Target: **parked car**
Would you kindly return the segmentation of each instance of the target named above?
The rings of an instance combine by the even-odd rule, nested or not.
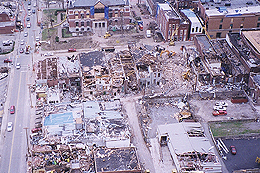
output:
[[[222,106],[227,107],[229,105],[225,102],[218,102],[214,105],[218,106]]]
[[[226,115],[227,115],[227,111],[224,111],[220,110],[218,111],[214,111],[212,112],[213,116]]]
[[[214,106],[213,108],[214,110],[218,110],[219,112],[219,110],[226,111],[227,109],[227,107],[221,106]]]
[[[32,12],[34,15],[36,11],[35,10],[34,8],[32,11]]]
[[[7,130],[8,132],[12,131],[12,122],[8,122]]]
[[[31,26],[31,24],[29,23],[27,23],[27,28],[30,28]]]
[[[20,48],[20,53],[23,53],[24,51],[24,49],[22,48]]]
[[[22,40],[20,41],[21,45],[24,45],[25,41],[24,43],[24,40]]]
[[[30,21],[30,18],[28,17],[27,16],[26,21]]]
[[[40,37],[38,35],[36,38],[36,41],[40,41]]]
[[[20,69],[21,67],[20,63],[17,63],[16,65],[16,69]]]
[[[10,108],[10,114],[14,114],[15,112],[15,106],[12,105]]]
[[[42,129],[40,128],[35,128],[31,130],[32,133],[36,133],[40,131],[42,131]]]
[[[67,52],[76,52],[76,49],[72,48],[71,48],[67,50],[69,51]]]
[[[27,37],[28,36],[28,32],[25,32],[24,35],[24,37]]]
[[[5,58],[4,63],[12,63],[12,60],[10,59],[6,59]]]
[[[230,146],[231,153],[234,155],[236,155],[237,152],[235,146]]]

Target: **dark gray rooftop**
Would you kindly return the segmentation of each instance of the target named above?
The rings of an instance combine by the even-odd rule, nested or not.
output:
[[[82,65],[83,66],[92,67],[96,65],[102,65],[103,63],[103,56],[104,56],[102,52],[98,51],[94,51],[94,52],[85,53],[81,53],[79,56],[80,58],[80,62]]]

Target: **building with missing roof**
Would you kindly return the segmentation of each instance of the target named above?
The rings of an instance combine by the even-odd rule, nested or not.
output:
[[[69,0],[68,3],[68,7],[67,14],[68,12],[69,31],[73,33],[74,36],[81,35],[88,33],[97,33],[102,35],[106,32],[110,30],[116,31],[117,30],[121,30],[121,28],[126,29],[130,28],[129,22],[131,23],[130,13],[130,9],[128,0],[112,0],[108,1],[100,0]]]

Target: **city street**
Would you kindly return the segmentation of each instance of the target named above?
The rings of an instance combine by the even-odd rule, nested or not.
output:
[[[9,71],[9,82],[7,92],[7,97],[6,99],[1,130],[1,134],[2,136],[0,145],[1,153],[0,168],[1,172],[9,173],[18,172],[26,172],[27,168],[26,161],[26,157],[28,149],[27,137],[26,134],[29,134],[30,126],[30,119],[31,103],[29,95],[29,91],[28,87],[31,83],[32,58],[33,54],[33,50],[31,49],[29,54],[21,53],[19,51],[22,47],[25,51],[26,46],[33,48],[35,38],[36,20],[36,15],[32,14],[29,21],[26,20],[22,20],[24,28],[24,30],[20,32],[14,33],[15,46],[14,51],[9,54],[0,56],[1,64],[7,55],[12,61],[13,62],[6,65],[11,68]],[[26,19],[28,16],[28,5],[26,1],[25,4],[20,3],[19,8],[21,12],[20,19]],[[10,109],[9,111],[11,105],[15,106],[15,113],[10,115]],[[7,126],[8,122],[12,122],[12,129],[7,130]],[[17,68],[17,63],[20,63],[20,68]],[[33,23],[29,28],[28,23]],[[25,32],[27,32],[29,36],[25,36]]]

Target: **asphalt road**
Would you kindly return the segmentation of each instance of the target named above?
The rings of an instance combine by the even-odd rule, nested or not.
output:
[[[35,13],[30,16],[31,28],[24,28],[24,31],[20,33],[15,33],[15,40],[16,42],[14,51],[9,55],[13,62],[12,64],[5,64],[11,67],[11,71],[9,74],[9,83],[6,102],[5,105],[2,131],[1,135],[3,135],[3,141],[1,141],[1,153],[0,172],[7,173],[22,172],[26,172],[27,168],[26,159],[27,150],[28,148],[26,134],[26,128],[29,128],[27,132],[29,135],[30,126],[30,101],[28,85],[31,83],[31,77],[32,55],[32,49],[30,54],[20,54],[18,50],[22,47],[25,47],[25,45],[29,45],[33,47],[35,38],[36,24],[36,18]],[[27,3],[22,6],[23,11],[22,13],[23,17],[21,18],[26,18],[27,16],[28,1],[23,3]],[[13,129],[11,132],[7,132],[7,122],[13,122]],[[9,109],[12,104],[16,107],[15,114],[10,114]],[[16,69],[17,61],[21,64],[21,69]],[[28,36],[24,38],[24,32],[28,32]],[[21,45],[22,38],[25,42],[25,44]],[[3,62],[4,57],[1,57],[0,61]],[[27,22],[25,21],[24,25],[26,26]]]
[[[227,160],[224,160],[224,162],[227,168],[230,173],[236,170],[245,169],[260,168],[260,164],[256,163],[255,161],[257,157],[260,157],[260,139],[244,139],[234,140],[230,139],[228,140],[223,140],[223,141],[228,149],[230,150],[229,146],[230,147],[232,145],[236,147],[237,153],[236,155],[232,155],[230,152],[225,156],[227,156]]]

